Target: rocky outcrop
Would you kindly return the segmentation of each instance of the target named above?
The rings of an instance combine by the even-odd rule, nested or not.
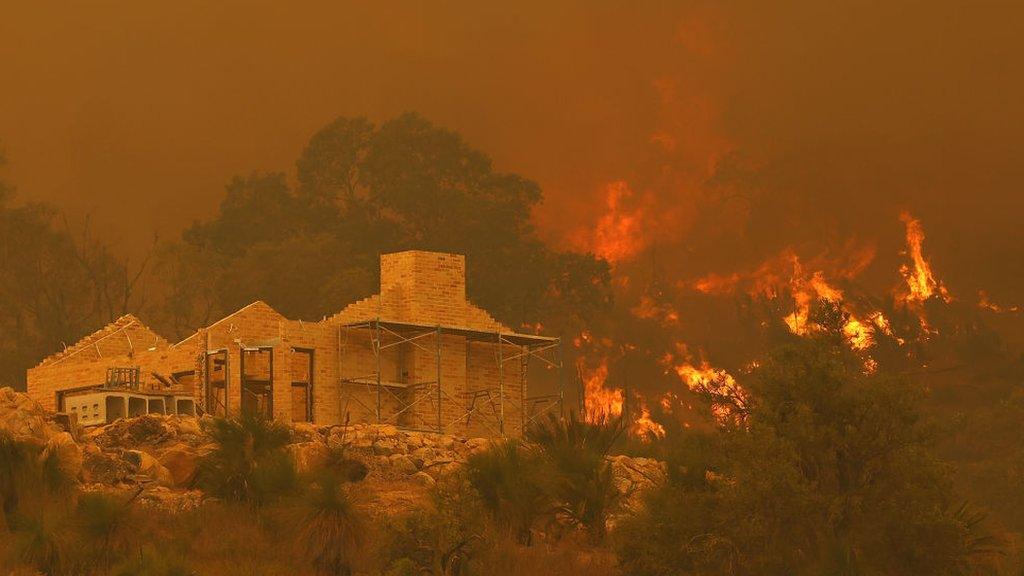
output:
[[[624,506],[627,511],[637,511],[643,504],[643,496],[646,490],[665,481],[667,474],[665,463],[656,460],[647,458],[619,455],[608,458],[612,467],[612,473],[615,485],[624,496]]]
[[[205,431],[207,421],[200,417],[145,415],[86,430],[64,431],[48,413],[26,395],[5,388],[0,390],[0,428],[17,438],[35,443],[44,457],[55,455],[65,471],[91,489],[138,491],[140,501],[176,509],[188,509],[203,496],[192,489],[198,464],[213,447]],[[467,438],[430,432],[403,430],[387,425],[316,426],[312,424],[297,424],[290,427],[291,441],[288,448],[300,473],[310,472],[324,465],[343,468],[354,481],[368,476],[378,497],[389,506],[417,501],[416,493],[423,493],[446,475],[458,470],[468,457],[492,446],[492,439]],[[652,459],[616,456],[609,459],[616,485],[625,495],[627,508],[639,507],[643,491],[665,479],[665,465]]]
[[[12,435],[15,439],[32,442],[38,445],[43,445],[52,437],[64,431],[55,421],[53,415],[45,410],[26,394],[17,392],[10,387],[0,388],[0,431],[4,431]]]

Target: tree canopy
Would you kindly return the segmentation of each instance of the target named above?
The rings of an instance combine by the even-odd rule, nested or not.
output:
[[[950,467],[935,457],[930,429],[919,413],[922,391],[906,381],[882,374],[866,374],[862,363],[826,334],[814,338],[797,340],[772,352],[743,384],[746,388],[746,413],[743,422],[730,422],[708,435],[689,433],[671,442],[670,482],[653,494],[645,513],[627,521],[620,545],[621,560],[629,573],[641,575],[696,574],[809,574],[972,574],[994,558],[997,547],[982,531],[979,518],[955,497]]]
[[[171,285],[170,308],[174,329],[182,330],[200,325],[256,299],[262,299],[289,316],[314,320],[376,291],[379,254],[410,248],[466,254],[468,293],[474,301],[514,328],[541,321],[565,327],[577,327],[610,302],[608,265],[594,256],[553,250],[540,241],[529,219],[542,194],[537,184],[518,175],[495,171],[488,156],[467,144],[457,133],[439,128],[416,114],[405,114],[376,126],[364,118],[338,118],[314,134],[296,162],[296,183],[291,186],[283,173],[254,173],[236,178],[227,186],[227,194],[213,219],[193,224],[161,260]]]

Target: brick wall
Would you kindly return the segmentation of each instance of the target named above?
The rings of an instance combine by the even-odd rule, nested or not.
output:
[[[373,329],[345,325],[378,320],[423,325],[423,337],[399,346],[385,346],[380,355],[381,380],[407,385],[421,383],[415,388],[390,387],[380,393],[382,419],[402,426],[435,429],[438,419],[436,338],[430,327],[441,327],[441,422],[447,433],[492,437],[498,430],[497,416],[488,405],[468,419],[464,418],[474,392],[484,390],[497,402],[499,386],[497,334],[512,332],[466,299],[465,260],[461,255],[411,251],[381,256],[381,292],[356,302],[321,322],[307,323],[287,319],[264,302],[254,302],[172,346],[129,315],[86,338],[66,352],[52,356],[28,372],[29,394],[49,409],[56,408],[56,391],[103,383],[108,366],[140,366],[144,374],[196,370],[197,387],[193,392],[200,407],[205,403],[202,386],[207,351],[227,350],[228,415],[241,414],[242,348],[266,348],[273,352],[273,414],[276,420],[292,421],[292,357],[296,348],[313,350],[313,375],[314,421],[320,424],[337,424],[349,417],[352,422],[376,422],[377,390],[364,384],[343,384],[341,380],[363,378],[375,383],[378,361],[373,352]],[[518,435],[523,397],[518,361],[504,363],[505,433]],[[466,341],[465,329],[485,333],[484,340]],[[506,344],[501,351],[507,358],[521,352],[519,347]],[[399,337],[381,330],[382,344],[394,343]],[[412,402],[414,407],[396,415]]]

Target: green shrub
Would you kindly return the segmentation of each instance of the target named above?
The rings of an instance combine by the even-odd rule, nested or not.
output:
[[[527,545],[531,542],[533,529],[540,518],[550,512],[551,501],[542,483],[543,465],[537,456],[515,441],[506,441],[494,445],[489,449],[471,456],[466,463],[466,471],[469,482],[479,494],[484,505],[497,522],[511,530],[518,542]]]
[[[215,445],[215,449],[200,462],[197,475],[197,483],[207,492],[231,501],[244,502],[257,506],[294,491],[297,481],[297,476],[294,463],[286,448],[289,441],[289,431],[286,425],[252,416],[247,416],[240,419],[215,419],[210,427],[209,434]]]
[[[299,553],[315,567],[318,576],[347,575],[351,573],[353,561],[363,543],[366,529],[361,513],[355,506],[351,492],[346,489],[346,478],[339,471],[324,470],[299,498],[296,510],[296,520],[295,535]]]
[[[537,447],[543,460],[550,469],[547,485],[550,496],[557,504],[560,518],[572,525],[583,527],[596,543],[605,538],[608,517],[620,506],[623,495],[615,485],[611,465],[607,458],[618,441],[623,437],[626,427],[621,418],[603,419],[592,422],[581,421],[571,414],[569,418],[560,418],[553,415],[527,430],[526,438]]]

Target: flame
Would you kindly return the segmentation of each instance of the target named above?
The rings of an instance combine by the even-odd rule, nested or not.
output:
[[[988,292],[983,291],[979,291],[979,297],[978,306],[983,309],[1002,314],[1003,313],[1016,313],[1024,311],[1021,306],[1002,306],[991,301],[987,293]]]
[[[631,210],[625,206],[634,195],[625,181],[617,181],[607,184],[605,191],[606,212],[597,221],[593,234],[592,248],[595,254],[614,264],[633,258],[646,246],[642,228],[645,211],[642,207]]]
[[[706,294],[727,294],[733,292],[736,286],[742,278],[739,273],[734,273],[727,275],[721,275],[712,273],[693,282],[692,287],[699,292]]]
[[[911,260],[911,265],[905,264],[901,265],[900,272],[907,284],[907,291],[903,298],[904,303],[921,303],[933,297],[937,297],[946,302],[951,302],[952,298],[943,284],[936,279],[929,263],[924,257],[922,247],[925,236],[921,222],[907,212],[903,212],[900,217],[906,228],[907,253]]]
[[[870,325],[863,323],[852,315],[844,326],[843,331],[851,347],[856,350],[865,350],[874,344],[874,330]]]
[[[580,369],[584,386],[584,404],[585,418],[590,421],[594,421],[618,416],[622,414],[624,403],[623,391],[619,389],[611,389],[604,386],[608,375],[608,360],[603,357],[597,367],[589,375],[585,375],[582,365]]]
[[[724,422],[738,416],[734,411],[745,406],[747,401],[745,393],[733,376],[723,369],[715,368],[705,359],[701,359],[699,363],[694,363],[686,345],[681,343],[676,343],[677,355],[668,352],[662,361],[670,366],[681,381],[692,391],[712,396],[712,413],[719,422]],[[677,396],[667,394],[662,398],[662,402],[671,404],[674,400],[678,400]]]
[[[642,319],[652,319],[660,321],[664,325],[673,325],[679,323],[679,314],[670,304],[657,302],[654,298],[648,295],[642,295],[637,306],[631,309],[631,313],[636,317]]]
[[[816,271],[809,278],[803,275],[799,259],[794,256],[793,261],[794,272],[791,284],[795,307],[795,311],[783,319],[794,334],[806,335],[817,329],[809,320],[811,305],[818,300],[824,300],[839,306],[848,317],[843,327],[843,333],[851,348],[855,350],[866,350],[874,344],[875,328],[869,323],[860,319],[845,303],[843,292],[827,282],[822,271]],[[881,312],[875,312],[871,318],[880,317],[888,324]]]
[[[586,375],[581,363],[579,367],[584,386],[584,417],[589,423],[617,417],[623,414],[625,402],[624,393],[622,389],[606,387],[606,382],[609,371],[607,358],[602,358],[597,367]],[[661,438],[665,436],[665,430],[663,426],[652,419],[650,412],[644,399],[638,396],[636,400],[639,407],[639,416],[629,425],[629,434],[647,443],[655,438]]]
[[[795,304],[795,311],[783,319],[792,332],[799,335],[806,335],[814,328],[809,322],[810,309],[813,302],[820,299],[838,304],[843,301],[843,294],[841,290],[833,287],[826,281],[822,272],[818,271],[813,273],[809,278],[804,276],[799,259],[793,255],[793,276],[791,282],[792,294]]]
[[[650,413],[648,408],[642,399],[639,399],[640,415],[634,422],[631,429],[631,433],[636,437],[648,441],[653,438],[663,438],[666,434],[664,427],[650,418]]]

